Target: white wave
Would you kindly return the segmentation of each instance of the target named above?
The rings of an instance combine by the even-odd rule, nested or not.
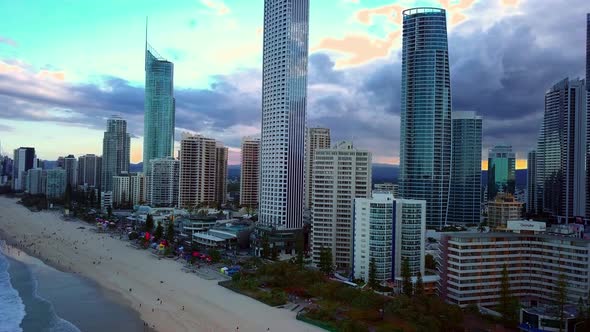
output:
[[[17,290],[12,287],[8,270],[9,263],[0,250],[0,332],[22,332],[20,325],[25,315],[25,307],[21,299]]]

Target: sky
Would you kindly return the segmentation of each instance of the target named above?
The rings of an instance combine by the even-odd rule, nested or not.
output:
[[[127,120],[132,139],[132,162],[141,162],[143,126],[145,24],[148,16],[148,42],[163,56],[175,63],[176,140],[184,130],[221,140],[230,150],[230,164],[238,164],[241,138],[260,134],[263,0],[100,0],[23,0],[0,2],[0,144],[4,154],[20,146],[35,146],[39,158],[51,160],[63,155],[101,154],[106,119],[112,115],[120,115]],[[310,0],[310,42],[307,119],[310,126],[325,126],[331,128],[333,141],[352,140],[357,147],[372,150],[375,163],[399,164],[401,49],[401,10],[417,6],[443,7],[447,10],[453,111],[474,111],[483,117],[483,160],[487,159],[487,150],[497,144],[511,144],[518,155],[517,168],[526,168],[526,153],[535,146],[543,115],[545,91],[564,78],[584,77],[585,53],[585,14],[590,11],[590,0],[541,0]]]

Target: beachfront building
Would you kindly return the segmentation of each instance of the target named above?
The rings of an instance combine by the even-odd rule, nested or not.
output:
[[[489,201],[495,200],[497,193],[507,193],[513,195],[515,194],[515,154],[510,145],[498,145],[489,150],[488,155],[488,181],[487,185],[488,191],[487,196]]]
[[[155,207],[174,207],[178,206],[179,186],[180,162],[172,157],[155,159],[150,162],[148,198],[150,206]]]
[[[12,174],[13,160],[6,155],[7,156],[0,156],[0,185],[4,186],[5,185],[9,185],[12,177]]]
[[[452,105],[446,20],[446,11],[442,9],[425,7],[403,10],[403,31],[401,97],[400,178],[400,198],[422,200],[427,201],[427,226],[441,228],[446,224],[451,170],[451,111]]]
[[[78,183],[78,161],[75,157],[74,155],[69,155],[65,157],[64,158],[64,169],[66,170],[67,178],[67,184],[70,185],[73,190],[75,189]]]
[[[104,192],[105,191],[101,192],[100,201],[100,207],[102,212],[105,213],[109,210],[108,209],[113,207],[113,195],[112,191],[108,191]]]
[[[466,225],[471,224],[479,224],[481,217],[481,178],[482,130],[482,118],[473,112],[460,112],[454,111],[452,115],[452,163],[451,184],[447,222],[450,224]]]
[[[77,173],[78,175],[77,184],[85,188],[100,188],[102,162],[102,158],[93,154],[86,154],[78,158],[78,168]]]
[[[313,161],[316,149],[329,149],[331,145],[330,128],[323,128],[315,127],[313,128],[307,128],[306,135],[305,165],[305,208],[310,210],[311,206],[312,187],[313,171]]]
[[[143,204],[147,201],[146,197],[147,187],[146,178],[143,173],[139,172],[140,173],[131,173],[129,177],[129,201],[131,205],[135,206]]]
[[[215,202],[219,205],[224,205],[227,201],[227,188],[228,166],[228,148],[223,146],[220,142],[216,142],[216,152],[215,175]]]
[[[107,120],[107,129],[104,133],[103,144],[103,150],[101,170],[101,191],[113,191],[113,177],[129,171],[130,155],[130,136],[127,132],[127,122],[118,116],[113,116]]]
[[[113,177],[113,202],[114,206],[119,207],[129,205],[130,197],[130,178],[129,174],[121,174],[121,175]]]
[[[546,231],[544,223],[525,220],[508,222],[506,232],[460,232],[443,234],[440,243],[438,258],[438,270],[440,278],[438,289],[439,295],[446,301],[463,307],[471,304],[492,307],[498,304],[500,300],[502,272],[505,266],[508,272],[511,294],[519,298],[521,304],[535,304],[545,303],[552,304],[556,301],[560,276],[565,279],[567,292],[567,302],[575,304],[581,298],[586,298],[590,290],[590,240],[580,237],[579,230],[566,232],[564,228]]]
[[[260,158],[260,138],[255,138],[247,137],[242,139],[241,148],[241,158],[240,181],[240,206],[251,208],[257,208],[258,206],[259,173],[260,169],[259,165],[260,163],[259,156]]]
[[[264,2],[263,51],[262,112],[260,162],[260,192],[259,223],[264,226],[287,231],[303,228],[304,186],[305,129],[306,119],[308,42],[309,0],[273,0]]]
[[[217,153],[216,140],[199,135],[192,135],[184,133],[180,145],[180,171],[179,206],[182,208],[193,208],[200,205],[212,205],[216,200],[216,157]],[[227,163],[225,172],[227,172]]]
[[[312,262],[318,266],[322,249],[328,249],[332,251],[333,264],[339,270],[350,270],[353,262],[353,217],[354,199],[359,198],[369,198],[371,194],[371,153],[366,150],[356,149],[351,142],[341,142],[330,149],[317,149],[312,167],[313,169],[311,211],[312,222],[311,233]]]
[[[175,118],[175,102],[173,84],[173,79],[174,67],[173,63],[165,59],[156,52],[148,43],[146,33],[145,56],[145,88],[144,111],[144,131],[143,154],[143,172],[148,177],[151,170],[150,162],[154,159],[159,159],[173,156]]]
[[[419,273],[424,277],[425,259],[425,253],[426,201],[395,199],[393,194],[384,192],[373,192],[372,197],[355,199],[354,231],[354,258],[353,271],[354,277],[368,281],[369,266],[371,259],[375,259],[376,273],[376,279],[381,282],[392,280],[401,277],[401,265],[404,259],[409,261],[411,275],[415,277]]]
[[[194,232],[192,236],[193,240],[193,244],[205,248],[217,248],[229,250],[245,249],[249,248],[249,239],[254,227],[252,221],[246,220],[225,220],[217,222],[205,232]]]
[[[493,229],[501,229],[506,227],[508,220],[519,220],[522,216],[523,203],[516,200],[513,195],[504,193],[496,194],[496,198],[488,203],[488,218],[487,222],[489,227]]]
[[[21,191],[25,190],[26,182],[25,183],[26,172],[34,167],[36,161],[35,148],[31,147],[21,147],[14,150],[13,166],[12,183],[12,189],[15,191]]]
[[[46,171],[46,195],[47,199],[58,199],[58,200],[63,198],[66,190],[67,180],[67,175],[65,170],[60,168],[54,168]]]
[[[45,194],[45,176],[44,171],[40,168],[33,168],[28,170],[26,174],[26,188],[25,190],[27,193],[32,195]]]

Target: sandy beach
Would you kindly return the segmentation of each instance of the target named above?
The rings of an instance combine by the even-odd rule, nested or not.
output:
[[[286,309],[274,308],[221,287],[213,280],[205,280],[193,274],[182,272],[180,263],[165,259],[159,260],[145,251],[134,249],[127,246],[127,242],[93,231],[91,226],[85,223],[62,220],[57,212],[32,212],[17,203],[15,199],[0,196],[0,229],[8,242],[19,244],[29,253],[64,271],[80,274],[93,280],[102,286],[120,294],[126,303],[140,313],[142,319],[157,331],[279,331],[283,332],[300,331],[324,331],[313,326],[296,320],[295,313]],[[82,225],[86,229],[78,229]]]

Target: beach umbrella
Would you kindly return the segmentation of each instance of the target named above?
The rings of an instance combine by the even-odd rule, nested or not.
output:
[[[199,253],[197,252],[193,252],[192,255],[194,257],[198,257],[199,255]]]

